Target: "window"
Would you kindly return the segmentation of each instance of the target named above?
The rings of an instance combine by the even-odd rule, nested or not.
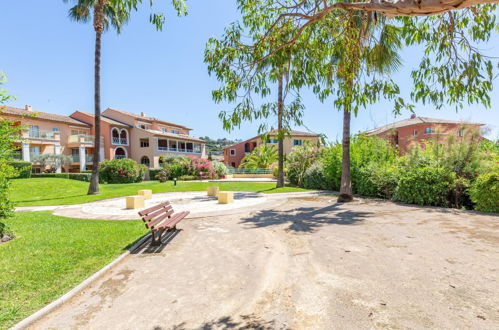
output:
[[[299,140],[295,139],[294,142],[294,146],[301,146],[303,141],[301,140]]]
[[[464,137],[464,128],[460,128],[458,132],[458,136],[460,137]]]
[[[123,159],[127,157],[127,154],[124,148],[118,147],[115,151],[115,159]]]
[[[276,144],[278,143],[278,139],[267,139],[267,143],[270,144]]]
[[[235,162],[233,162],[232,161],[231,166],[235,168],[236,166]]]
[[[427,127],[426,129],[425,127],[425,134],[432,134],[433,133],[433,129],[431,127]]]
[[[141,164],[146,166],[149,167],[150,165],[150,161],[148,157],[147,156],[143,156],[141,159]]]
[[[173,129],[172,128],[171,133],[176,134],[180,134],[180,131],[178,130]]]
[[[234,149],[230,149],[230,155],[232,156],[236,155],[236,150]]]
[[[29,136],[32,137],[39,137],[39,126],[33,125],[31,126],[30,127],[29,132]]]
[[[161,131],[164,133],[167,133],[168,132],[167,128],[163,127],[161,127]]]
[[[149,139],[140,139],[140,146],[141,148],[145,148],[149,147]]]
[[[56,127],[51,129],[53,130],[51,131],[55,132],[59,132],[59,128]]]
[[[140,128],[145,130],[149,129],[149,126],[145,124],[140,123],[135,126],[138,128]]]
[[[413,130],[413,136],[416,137],[418,136],[418,131],[417,130]]]

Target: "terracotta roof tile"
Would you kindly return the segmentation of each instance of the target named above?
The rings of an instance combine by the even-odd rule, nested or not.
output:
[[[0,114],[5,114],[17,116],[34,116],[34,118],[39,119],[52,121],[61,122],[73,125],[84,126],[89,126],[88,124],[78,120],[72,118],[68,116],[61,115],[43,112],[32,110],[28,110],[7,106],[0,106]]]

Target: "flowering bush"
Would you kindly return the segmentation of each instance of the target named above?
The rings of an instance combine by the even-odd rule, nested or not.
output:
[[[217,161],[213,161],[212,164],[215,172],[218,177],[222,177],[227,174],[228,174],[228,170],[225,164],[222,163]]]
[[[286,175],[289,181],[294,184],[299,186],[303,186],[303,182],[306,170],[320,157],[321,153],[317,148],[307,143],[306,142],[303,146],[295,147],[291,153],[288,156],[286,160]]]
[[[212,164],[209,160],[201,158],[193,157],[192,156],[191,161],[189,168],[190,172],[193,176],[204,179],[207,178],[214,178],[215,174],[215,172]]]
[[[141,182],[144,178],[147,168],[143,165],[137,164],[134,160],[125,158],[126,159],[120,159],[106,160],[101,163],[100,178],[102,182],[109,183],[132,183]]]

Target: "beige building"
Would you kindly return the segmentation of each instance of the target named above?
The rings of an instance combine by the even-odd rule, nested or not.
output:
[[[262,144],[263,141],[261,136],[257,136],[250,139],[225,148],[224,149],[224,163],[228,166],[236,168],[240,166],[242,159],[253,151],[253,149]],[[284,154],[288,154],[292,151],[294,147],[303,145],[307,141],[313,145],[320,145],[320,135],[312,133],[291,130],[287,136],[285,136],[283,143]],[[267,138],[266,143],[277,147],[278,142],[277,137],[277,130],[273,130],[266,134]]]
[[[130,130],[130,141],[131,155],[127,155],[128,158],[132,158],[137,162],[145,165],[149,167],[157,168],[160,164],[160,156],[192,156],[206,158],[206,150],[204,140],[189,136],[191,129],[184,126],[147,116],[145,113],[137,114],[109,108],[102,113],[103,116],[128,125],[132,127]]]
[[[14,158],[20,160],[31,161],[41,154],[63,154],[70,156],[71,162],[57,168],[57,172],[66,171],[78,172],[87,168],[86,164],[91,163],[93,156],[93,139],[90,135],[90,125],[66,116],[37,111],[34,111],[31,106],[26,106],[24,109],[6,106],[0,107],[0,116],[5,119],[23,126],[22,135],[22,139],[16,144],[18,147],[14,154]],[[42,170],[35,163],[33,167],[34,173]]]

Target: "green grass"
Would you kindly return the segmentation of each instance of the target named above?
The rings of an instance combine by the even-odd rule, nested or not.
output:
[[[55,178],[33,178],[31,179],[20,179],[12,180],[12,185],[11,198],[17,206],[54,205],[65,205],[76,204],[117,197],[136,195],[138,190],[143,189],[151,189],[153,193],[172,192],[195,191],[204,191],[210,186],[219,186],[220,190],[253,192],[272,193],[291,192],[306,191],[306,189],[293,187],[275,188],[275,183],[241,182],[177,182],[177,186],[174,186],[172,182],[160,183],[157,181],[145,181],[141,183],[131,184],[106,184],[100,185],[100,190],[101,194],[92,196],[86,195],[88,188],[88,183],[74,180]]]
[[[75,219],[55,216],[48,212],[23,212],[4,222],[18,235],[16,239],[0,245],[0,329],[8,328],[65,293],[124,252],[126,248],[143,235],[146,231],[141,222],[137,221],[112,221]]]

